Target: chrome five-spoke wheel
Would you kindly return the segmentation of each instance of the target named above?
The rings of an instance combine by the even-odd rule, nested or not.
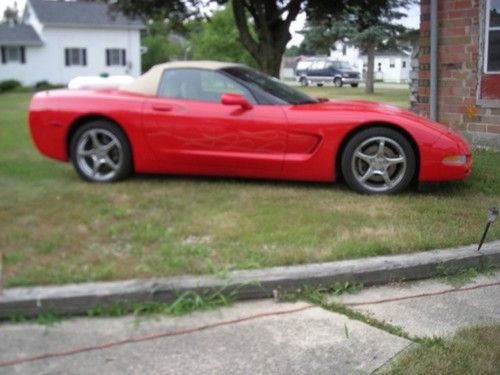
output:
[[[73,138],[71,148],[71,154],[73,163],[75,168],[82,178],[89,181],[100,182],[114,181],[125,177],[130,171],[130,152],[126,138],[118,128],[108,122],[100,121],[96,121],[85,125],[79,129]]]
[[[352,188],[363,193],[393,193],[403,190],[411,181],[415,171],[415,156],[411,146],[404,136],[392,129],[376,127],[365,130],[356,135],[346,146],[342,159],[342,171],[348,185]]]

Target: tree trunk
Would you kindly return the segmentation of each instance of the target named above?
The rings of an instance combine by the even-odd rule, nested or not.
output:
[[[290,23],[295,19],[300,10],[301,0],[291,0],[286,7],[287,14],[284,20],[281,16],[285,8],[278,8],[278,3],[254,1],[246,2],[242,0],[233,0],[232,6],[234,19],[239,32],[239,39],[242,44],[249,52],[258,64],[261,70],[277,78],[279,78],[282,57],[286,49],[286,45],[291,38],[289,30]],[[255,28],[255,33],[251,32],[248,14],[253,18],[253,24]]]
[[[367,49],[367,71],[365,81],[365,93],[369,94],[373,94],[374,92],[374,74],[375,52],[375,46],[369,46]]]

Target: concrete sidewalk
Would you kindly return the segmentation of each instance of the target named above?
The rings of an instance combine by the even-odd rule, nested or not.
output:
[[[348,317],[305,303],[277,303],[268,299],[241,303],[214,311],[198,312],[183,317],[162,317],[137,320],[133,317],[109,318],[80,318],[62,322],[48,328],[32,323],[12,324],[0,323],[0,374],[91,374],[95,373],[118,374],[330,374],[353,374],[370,373],[384,365],[413,342]],[[358,310],[401,327],[411,335],[451,335],[458,327],[489,322],[500,322],[500,271],[473,279],[458,290],[444,280],[432,280],[363,289],[359,294],[336,297],[334,301],[345,303]],[[48,353],[55,355],[10,366],[4,365],[9,361],[43,355]]]

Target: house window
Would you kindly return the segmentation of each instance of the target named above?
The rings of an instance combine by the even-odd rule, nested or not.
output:
[[[84,48],[65,48],[65,65],[68,66],[86,66],[87,64],[87,58],[86,49]]]
[[[402,68],[406,68],[406,61],[402,61]]]
[[[3,64],[12,63],[20,63],[24,64],[26,61],[25,47],[21,46],[5,46],[1,47],[1,60]]]
[[[109,66],[125,66],[126,64],[126,50],[124,49],[110,48],[111,49],[106,49],[106,65]]]
[[[378,64],[378,71],[381,71],[382,65],[380,61]]]
[[[485,68],[486,72],[500,72],[500,0],[488,0],[488,12],[486,34],[486,41],[485,45],[486,51]]]
[[[389,65],[390,68],[395,68],[395,60],[394,58],[390,58]]]

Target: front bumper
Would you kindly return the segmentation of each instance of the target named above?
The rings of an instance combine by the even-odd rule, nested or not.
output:
[[[358,84],[362,81],[361,80],[360,78],[346,78],[342,77],[342,82],[345,84]]]
[[[422,153],[420,177],[420,182],[461,180],[465,179],[470,173],[472,169],[472,156],[468,144],[462,136],[450,131],[441,135],[434,143],[434,144]],[[450,163],[445,161],[446,157],[461,155],[466,157],[463,163]]]

